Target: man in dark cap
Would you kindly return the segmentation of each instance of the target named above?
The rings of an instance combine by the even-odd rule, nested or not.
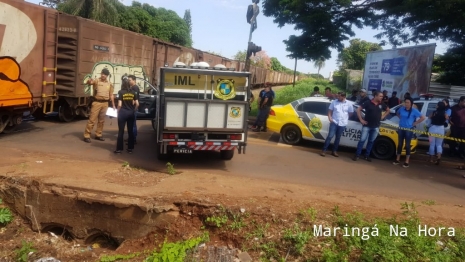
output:
[[[104,138],[102,137],[102,133],[109,101],[111,98],[112,106],[116,110],[113,93],[114,89],[112,83],[108,81],[108,76],[110,75],[110,71],[105,67],[101,72],[101,77],[98,79],[89,79],[87,82],[88,85],[92,85],[93,95],[93,101],[91,107],[91,112],[84,133],[84,142],[91,143],[91,133],[96,122],[97,122],[97,129],[95,133],[95,139],[97,140],[104,141]]]

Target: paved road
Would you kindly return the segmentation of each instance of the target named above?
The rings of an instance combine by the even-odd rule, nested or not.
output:
[[[236,154],[232,161],[221,161],[217,153],[204,153],[189,155],[177,155],[170,160],[178,170],[189,169],[221,174],[227,174],[316,186],[334,190],[341,189],[364,193],[401,198],[408,200],[428,199],[456,205],[465,205],[465,179],[461,177],[465,172],[453,169],[453,163],[446,163],[442,166],[433,166],[425,162],[425,157],[420,150],[413,158],[410,169],[392,165],[390,161],[375,160],[371,163],[361,160],[355,163],[351,160],[353,149],[342,149],[339,159],[331,156],[322,157],[318,155],[322,145],[318,143],[305,143],[299,146],[288,146],[279,142],[279,135],[268,133],[255,133],[251,132],[246,154]],[[0,135],[0,144],[5,154],[9,147],[39,152],[64,154],[81,159],[113,161],[121,162],[127,161],[133,165],[152,170],[165,170],[165,163],[157,160],[155,151],[155,138],[149,120],[138,120],[139,132],[138,143],[132,155],[125,154],[117,155],[112,154],[116,144],[117,127],[115,119],[106,121],[104,133],[105,142],[93,140],[91,144],[82,142],[82,134],[87,120],[82,120],[71,123],[60,123],[54,118],[42,121],[25,121],[15,133]]]

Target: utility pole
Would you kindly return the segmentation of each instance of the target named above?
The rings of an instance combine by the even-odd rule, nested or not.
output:
[[[295,61],[294,75],[293,82],[293,87],[295,87],[295,82],[296,74],[297,62],[297,58],[296,56]]]
[[[249,37],[248,42],[248,46],[246,54],[245,66],[244,71],[249,73],[250,69],[250,57],[252,53],[255,55],[255,53],[261,51],[261,47],[255,45],[252,41],[252,35],[253,31],[257,28],[257,17],[259,13],[259,8],[258,6],[259,0],[252,0],[253,5],[249,5],[248,10],[246,15],[247,21],[250,25]]]

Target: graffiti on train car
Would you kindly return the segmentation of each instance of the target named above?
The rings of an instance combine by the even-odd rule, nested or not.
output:
[[[196,62],[194,57],[191,52],[183,52],[182,54],[178,56],[174,63],[181,62],[187,65],[191,65],[192,63]]]
[[[29,104],[29,103],[32,98],[32,93],[31,93],[28,85],[21,78],[21,68],[17,61],[12,57],[8,57],[4,56],[0,58],[0,97],[5,98],[1,103],[0,106],[25,105]]]
[[[99,62],[94,65],[92,72],[84,77],[83,83],[85,84],[89,79],[94,78],[99,78],[101,71],[105,68],[109,70],[110,72],[109,80],[113,83],[114,87],[114,94],[117,94],[121,87],[121,79],[124,74],[130,75],[134,75],[137,77],[142,78],[148,81],[149,80],[142,66],[134,66],[122,64],[116,64],[108,62]],[[139,87],[141,92],[143,92],[146,85],[144,81],[138,79],[136,82]],[[89,95],[93,95],[93,90],[90,85],[85,85],[85,93]]]
[[[27,15],[17,8],[2,2],[0,2],[0,56],[5,56],[14,57],[19,64],[28,56],[35,46],[37,39],[37,33],[34,25],[31,19]],[[28,36],[28,41],[23,41],[18,45],[18,39],[22,39],[23,34]]]

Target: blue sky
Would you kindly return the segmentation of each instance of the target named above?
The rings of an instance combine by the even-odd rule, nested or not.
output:
[[[246,14],[247,6],[253,2],[250,0],[141,0],[142,3],[147,3],[156,7],[161,7],[175,11],[182,18],[186,9],[190,9],[192,19],[193,29],[192,34],[195,48],[205,51],[213,51],[219,53],[223,56],[231,58],[240,50],[246,50],[250,26],[246,21]],[[292,26],[288,25],[280,29],[271,17],[265,17],[261,11],[258,17],[258,27],[253,34],[252,38],[252,42],[261,47],[271,57],[276,57],[285,66],[292,69],[294,68],[294,60],[287,58],[288,53],[285,44],[282,42],[292,34],[299,35],[300,33],[294,30]],[[379,32],[366,28],[364,29],[354,29],[355,37],[370,42],[380,42],[373,36]],[[320,74],[327,78],[331,72],[337,69],[336,61],[338,53],[336,50],[332,50],[332,58],[326,61],[325,67],[321,69]],[[297,70],[306,73],[315,73],[318,71],[311,62],[306,62],[303,60],[298,60],[297,65]],[[437,43],[436,54],[443,54],[447,49],[448,45],[438,41],[430,41],[430,43]],[[130,5],[133,0],[123,0],[124,5]],[[28,0],[30,2],[37,3],[41,0]],[[382,49],[390,49],[390,46],[386,46]],[[343,44],[348,46],[348,41]],[[261,8],[262,0],[259,4]]]

